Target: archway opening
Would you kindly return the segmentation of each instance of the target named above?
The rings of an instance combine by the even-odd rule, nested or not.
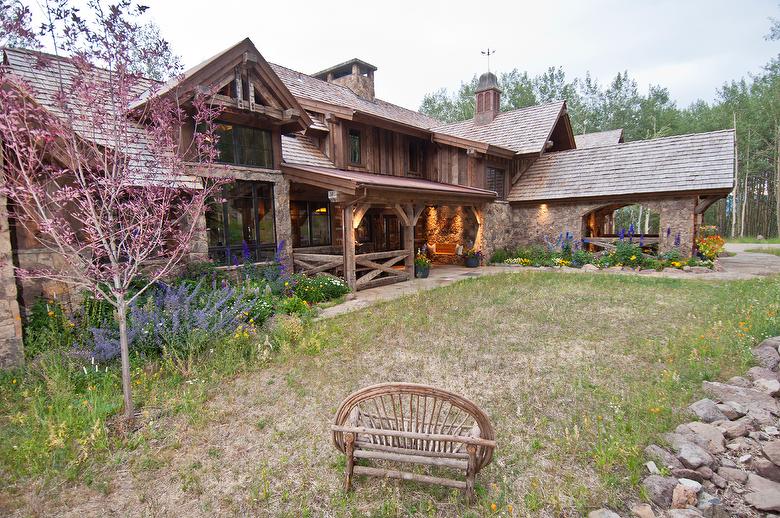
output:
[[[609,247],[619,240],[629,240],[649,249],[656,250],[659,242],[660,214],[641,204],[628,204],[624,203],[604,206],[591,211],[583,216],[583,240],[589,250],[593,251]]]

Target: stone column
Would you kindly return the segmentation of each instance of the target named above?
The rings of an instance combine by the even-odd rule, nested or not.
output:
[[[284,258],[284,265],[291,273],[293,270],[293,259],[292,232],[290,210],[290,181],[280,175],[274,184],[274,211],[277,246],[281,246],[282,251]]]
[[[658,202],[660,219],[659,228],[659,254],[678,248],[683,256],[691,256],[693,253],[696,217],[695,213],[696,197],[664,199]],[[679,237],[679,246],[674,246]]]
[[[0,368],[4,368],[21,365],[24,361],[20,310],[17,300],[17,291],[12,256],[12,248],[8,216],[7,201],[6,197],[0,197],[0,333]],[[0,165],[2,165],[2,158],[0,154]]]
[[[189,244],[189,251],[185,261],[189,262],[201,262],[208,261],[208,234],[206,224],[206,217],[205,213],[201,213],[197,217],[196,227],[194,231],[193,236]]]

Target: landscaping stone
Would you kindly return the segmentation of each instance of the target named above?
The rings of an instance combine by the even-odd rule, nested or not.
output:
[[[734,421],[727,421],[719,423],[718,426],[722,431],[725,438],[732,439],[739,437],[743,437],[748,435],[748,433],[754,429],[750,418],[744,417]]]
[[[703,515],[712,518],[728,518],[729,515],[722,504],[722,500],[718,497],[705,492],[699,493],[699,502],[697,505],[697,509],[702,512]]]
[[[759,379],[780,379],[778,376],[778,373],[764,367],[755,366],[749,369],[747,373],[747,377],[753,381],[757,381]]]
[[[648,496],[652,502],[661,507],[666,508],[670,507],[672,502],[672,498],[675,488],[678,484],[677,479],[672,477],[666,477],[658,475],[651,475],[643,480],[642,484],[646,491]]]
[[[726,403],[721,403],[716,405],[717,409],[726,416],[727,419],[732,420],[742,417],[745,413],[739,413],[733,406]]]
[[[745,495],[745,501],[757,509],[764,511],[780,511],[780,483],[775,482],[752,473],[748,477],[747,488],[753,491]]]
[[[780,466],[780,440],[774,440],[763,445],[762,450],[765,456],[776,465]]]
[[[762,378],[755,381],[754,384],[754,388],[759,391],[774,396],[780,393],[780,382],[776,379],[766,379]]]
[[[683,468],[682,463],[672,454],[658,445],[652,444],[645,448],[644,452],[647,457],[655,461],[664,467],[671,469],[679,468]]]
[[[751,388],[752,384],[750,380],[740,376],[735,376],[727,380],[727,384],[732,385],[739,387],[746,388]]]
[[[716,403],[710,399],[704,398],[690,405],[688,409],[702,421],[708,423],[728,418],[718,407]]]
[[[711,478],[711,483],[715,486],[722,489],[727,487],[727,483],[726,479],[725,479],[716,473],[714,473]]]
[[[710,394],[720,401],[734,401],[744,406],[748,409],[748,414],[753,409],[759,409],[771,412],[780,413],[780,407],[775,399],[771,396],[765,393],[747,388],[715,382],[704,381],[702,384],[704,391]]]
[[[648,462],[644,464],[650,474],[660,474],[660,472],[655,462],[653,461],[648,461]]]
[[[703,516],[698,510],[694,509],[672,509],[667,511],[665,515],[668,518],[695,518]]]
[[[694,442],[699,445],[705,448],[712,454],[718,454],[725,451],[725,439],[723,433],[716,427],[710,424],[698,422],[692,422],[685,425],[694,435]]]
[[[765,409],[756,407],[754,408],[750,408],[748,411],[747,417],[749,417],[755,425],[762,426],[768,426],[772,425],[777,421],[773,418],[772,413],[777,413],[771,410],[771,412]]]
[[[599,271],[599,268],[596,266],[592,264],[586,264],[581,267],[581,270],[586,271]]]
[[[776,338],[769,338],[760,343],[758,346],[753,349],[753,355],[761,366],[771,370],[776,370],[780,361],[780,354],[778,354],[778,344],[780,341]]]
[[[685,478],[690,479],[702,483],[706,478],[697,470],[690,469],[686,468],[679,468],[677,469],[672,469],[670,474],[678,479]]]
[[[702,487],[701,483],[695,480],[685,478],[681,478],[677,480],[681,484],[693,490],[697,494],[701,491]]]
[[[728,481],[743,484],[747,481],[748,474],[744,471],[740,469],[736,468],[725,467],[721,466],[716,473]]]
[[[692,266],[689,271],[696,274],[710,273],[713,271],[712,270],[706,267],[700,266]]]
[[[678,484],[673,488],[672,502],[671,507],[674,509],[684,509],[697,504],[698,500],[696,491],[684,484]]]
[[[595,510],[588,513],[587,518],[622,518],[618,514],[608,509],[601,509]]]
[[[649,504],[643,503],[633,505],[630,509],[632,515],[638,518],[657,518],[652,508]]]
[[[710,467],[706,466],[702,466],[698,468],[697,468],[696,472],[702,477],[705,479],[711,479],[714,473],[712,469]],[[693,478],[693,480],[697,480],[701,482],[702,481],[697,479],[699,478]]]
[[[752,467],[757,474],[769,480],[776,482],[780,482],[780,466],[778,466],[769,460],[762,458],[753,458]]]

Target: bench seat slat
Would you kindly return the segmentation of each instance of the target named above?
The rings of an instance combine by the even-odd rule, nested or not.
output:
[[[355,465],[354,468],[354,474],[359,475],[364,475],[405,480],[409,480],[431,484],[446,486],[462,490],[466,489],[466,481],[455,480],[401,471]]]
[[[358,458],[393,461],[396,462],[420,464],[453,468],[463,470],[467,470],[468,461],[459,459],[426,456],[422,455],[405,454],[389,452],[357,449],[354,452],[354,456]]]
[[[444,452],[424,450],[420,450],[404,448],[386,445],[378,443],[372,443],[365,441],[359,440],[355,442],[355,446],[367,450],[385,451],[413,455],[422,455],[430,457],[436,457],[460,459],[468,459],[468,454],[460,452]]]

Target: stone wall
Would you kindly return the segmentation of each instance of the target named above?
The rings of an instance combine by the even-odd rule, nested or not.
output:
[[[12,245],[9,226],[6,197],[0,197],[0,287],[0,339],[0,368],[15,366],[22,364],[24,359],[20,310],[17,300],[17,288],[12,259]]]
[[[483,222],[481,232],[479,247],[488,260],[495,250],[509,247],[513,245],[515,232],[516,233],[512,215],[512,208],[508,203],[504,202],[487,203],[481,210]]]
[[[491,231],[486,233],[486,239],[492,240],[492,249],[522,245],[544,243],[546,239],[555,242],[559,235],[568,232],[577,240],[582,239],[585,227],[583,218],[592,211],[615,203],[611,202],[563,202],[551,203],[512,205],[509,225],[506,225],[505,218],[496,215],[495,203],[489,205],[485,212],[496,220],[494,227],[497,234],[501,225],[505,225],[506,232],[503,238]],[[641,199],[625,201],[626,205],[638,203],[660,215],[660,237],[659,251],[663,252],[675,247],[674,243],[678,234],[680,238],[679,249],[686,255],[692,254],[697,220],[694,211],[697,201],[695,195],[686,197],[673,197],[650,200]]]

